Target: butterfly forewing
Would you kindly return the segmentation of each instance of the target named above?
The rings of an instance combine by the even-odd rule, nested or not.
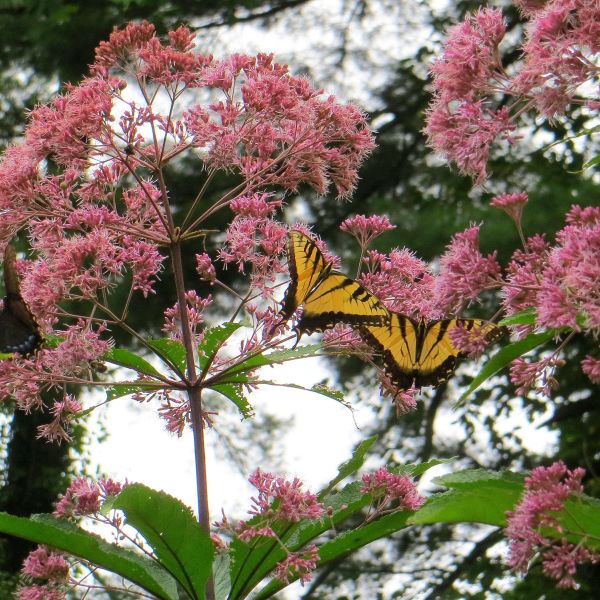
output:
[[[334,327],[338,322],[357,326],[361,324],[381,324],[389,318],[389,313],[376,297],[356,281],[339,272],[332,271],[330,262],[326,261],[322,253],[309,237],[298,231],[291,231],[287,245],[288,261],[290,272],[290,284],[285,294],[282,304],[281,315],[286,319],[290,318],[299,306],[303,306],[303,313],[295,328],[298,333],[321,331]]]
[[[281,313],[286,319],[291,317],[294,312],[304,301],[309,293],[329,272],[331,268],[331,264],[324,260],[324,256],[313,241],[299,231],[290,231],[287,246],[287,255],[291,281],[283,299]]]
[[[389,317],[389,313],[377,298],[356,281],[341,273],[331,272],[319,285],[310,292],[304,302],[302,316],[295,328],[301,333],[305,332],[322,331],[333,327],[338,323],[353,325],[383,324]]]

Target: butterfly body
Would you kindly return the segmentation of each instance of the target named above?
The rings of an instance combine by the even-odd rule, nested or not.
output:
[[[384,368],[393,385],[401,389],[407,389],[411,387],[434,386],[444,382],[452,375],[458,360],[467,355],[453,343],[450,332],[457,327],[470,331],[479,328],[489,343],[501,336],[501,329],[481,319],[446,319],[430,321],[416,321],[407,316],[391,312],[389,322],[381,326],[361,326],[359,330],[364,340],[382,356]]]
[[[291,282],[284,297],[280,314],[286,319],[290,318],[299,306],[303,307],[302,315],[294,329],[300,334],[329,329],[340,323],[356,326],[363,325],[378,325],[388,318],[388,312],[378,299],[358,282],[342,273],[332,269],[331,262],[326,261],[321,251],[309,237],[298,231],[292,230],[289,235],[287,250]]]

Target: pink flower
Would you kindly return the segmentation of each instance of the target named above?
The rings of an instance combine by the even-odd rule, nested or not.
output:
[[[363,340],[360,335],[355,329],[348,325],[338,323],[332,329],[326,330],[323,334],[322,341],[323,347],[354,355],[363,358],[372,355],[372,350]]]
[[[29,553],[23,564],[22,572],[36,579],[43,579],[55,582],[67,582],[69,571],[69,565],[61,553],[51,551],[45,546],[38,546],[37,549]]]
[[[529,362],[521,358],[517,358],[511,363],[510,370],[510,379],[513,384],[517,386],[516,393],[519,395],[525,396],[529,390],[550,397],[554,388],[558,387],[558,382],[554,376],[556,368],[564,365],[564,360],[557,358],[554,354],[535,362]]]
[[[448,104],[437,97],[430,106],[427,113],[427,124],[424,130],[428,139],[428,145],[449,161],[454,161],[461,172],[474,178],[476,184],[483,184],[488,177],[487,165],[492,145],[498,138],[512,141],[511,133],[515,128],[507,108],[502,107],[495,111],[485,106],[482,101],[462,100]]]
[[[587,375],[592,383],[600,384],[600,360],[587,355],[582,361],[581,364],[583,372]]]
[[[70,422],[82,409],[82,405],[70,395],[65,395],[62,400],[54,402],[50,410],[53,420],[49,423],[38,427],[38,437],[44,438],[50,441],[58,441],[59,443],[63,440],[70,440],[67,430]]]
[[[520,227],[523,209],[528,200],[528,195],[525,191],[518,193],[507,193],[496,196],[490,201],[490,205],[502,210]]]
[[[595,334],[600,333],[600,288],[598,284],[600,277],[600,212],[596,207],[591,211],[584,211],[575,205],[567,215],[567,226],[557,233],[557,244],[548,255],[548,265],[544,271],[538,295],[538,323],[548,327],[557,327],[568,326],[575,329],[579,327],[576,316],[580,314],[584,317],[583,328]]]
[[[210,294],[205,298],[198,295],[195,290],[190,290],[185,293],[187,320],[188,319],[192,334],[196,337],[197,344],[201,341],[203,334],[200,330],[204,322],[204,313],[209,306],[213,304],[213,298]],[[168,333],[175,339],[182,340],[182,333],[181,316],[179,302],[164,310],[165,322],[162,330]]]
[[[435,61],[430,69],[434,82],[435,93],[443,102],[470,97],[501,70],[501,65],[498,47],[506,32],[506,25],[500,9],[485,8],[468,15],[462,23],[455,25],[448,30],[442,57]]]
[[[419,392],[419,389],[413,386],[405,390],[398,390],[397,386],[393,386],[390,381],[391,392],[393,393],[393,402],[395,406],[397,415],[400,416],[415,409],[417,404],[417,396]]]
[[[254,515],[266,514],[275,519],[283,519],[288,521],[297,522],[303,519],[318,519],[324,514],[325,510],[322,504],[318,502],[314,494],[302,491],[303,483],[295,477],[291,482],[267,472],[262,472],[259,467],[249,478],[250,483],[256,487],[259,493],[257,498],[252,498],[254,506],[249,512]]]
[[[67,518],[74,516],[79,516],[93,514],[100,510],[101,500],[101,491],[98,485],[84,477],[80,477],[74,480],[57,503],[53,514],[57,517]]]
[[[429,265],[424,261],[416,257],[412,251],[405,248],[393,250],[387,255],[372,250],[367,252],[365,260],[369,271],[360,275],[360,282],[378,297],[389,310],[402,313],[417,319],[422,317],[430,319],[439,318],[442,314],[433,302],[435,278],[430,271]]]
[[[290,552],[286,558],[277,565],[274,572],[274,577],[285,583],[289,583],[290,579],[295,578],[299,578],[302,584],[311,581],[312,577],[312,572],[316,568],[319,557],[317,546],[313,544],[302,550],[297,552]]]
[[[111,479],[101,478],[103,479],[98,480],[98,484],[101,490],[101,495],[105,498],[118,495],[122,491],[126,484],[122,484]]]
[[[497,287],[501,284],[500,267],[496,260],[496,252],[484,257],[479,250],[479,226],[472,226],[464,231],[455,235],[440,259],[440,274],[436,283],[436,297],[438,306],[444,311],[460,312],[465,304],[469,303],[476,299],[479,294],[486,289]]]
[[[18,600],[66,600],[67,597],[65,592],[53,586],[39,585],[33,585],[31,586],[21,587],[18,591]]]
[[[396,226],[391,224],[387,216],[383,216],[375,215],[368,217],[364,215],[355,215],[344,220],[340,226],[340,230],[349,233],[355,237],[363,250],[367,248],[374,239],[386,231],[394,230]]]
[[[205,253],[200,254],[196,254],[196,269],[201,279],[205,280],[213,284],[216,279],[216,270],[214,265],[209,255]]]
[[[507,268],[507,276],[505,284],[502,290],[504,308],[507,314],[513,314],[528,308],[536,307],[538,294],[540,287],[539,283],[541,275],[547,264],[550,245],[543,236],[535,235],[526,240],[524,250],[516,250]],[[517,329],[524,333],[531,329],[527,327]]]
[[[525,480],[525,489],[523,497],[513,512],[507,513],[507,526],[505,532],[510,544],[509,567],[518,572],[526,572],[530,561],[536,552],[541,554],[543,570],[546,575],[556,580],[558,587],[576,587],[574,576],[577,565],[598,560],[599,555],[581,545],[575,545],[567,540],[557,513],[563,510],[566,501],[581,495],[583,488],[581,481],[585,473],[584,469],[578,468],[572,471],[559,461],[548,467],[537,467]],[[551,537],[545,533],[551,528],[556,534]]]
[[[249,268],[252,286],[260,290],[263,297],[273,297],[274,287],[277,275],[286,271],[283,259],[283,255],[287,240],[287,229],[284,225],[269,218],[258,218],[244,216],[240,214],[234,218],[227,230],[226,237],[226,245],[219,253],[219,258],[227,265],[233,263],[238,264],[238,271],[243,272]]]
[[[377,512],[381,512],[382,508],[397,499],[398,503],[398,507],[394,510],[418,510],[425,500],[417,491],[414,481],[409,477],[402,475],[397,475],[392,473],[385,468],[381,468],[374,472],[363,475],[362,479],[363,483],[361,490],[364,493],[369,493],[374,495],[378,500],[378,507]]]
[[[522,14],[527,17],[531,17],[535,15],[538,11],[542,10],[546,4],[547,4],[552,0],[514,0],[514,3],[519,9]]]
[[[280,208],[282,203],[281,199],[269,200],[270,194],[262,193],[249,197],[241,196],[233,200],[230,205],[231,210],[237,215],[256,218],[257,219],[272,217],[276,210]]]

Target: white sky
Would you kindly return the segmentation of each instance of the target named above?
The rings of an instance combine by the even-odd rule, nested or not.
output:
[[[191,431],[187,431],[181,439],[165,431],[163,420],[156,413],[156,404],[139,404],[128,398],[119,398],[96,413],[93,419],[96,429],[99,416],[110,434],[107,441],[94,442],[90,453],[100,472],[116,479],[140,482],[156,489],[162,489],[179,498],[196,510],[195,471]],[[276,444],[283,468],[278,474],[300,478],[311,491],[315,491],[337,473],[336,467],[349,458],[352,445],[362,437],[356,425],[365,424],[370,417],[369,411],[351,411],[332,399],[313,393],[280,387],[266,387],[249,394],[248,399],[258,413],[265,411],[291,421],[295,424]],[[207,430],[209,495],[212,516],[219,517],[222,508],[239,518],[243,516],[253,489],[233,467],[215,456],[216,446],[221,443],[216,430]],[[306,359],[268,369],[268,378],[283,382],[290,382],[310,386],[323,380],[327,373],[319,359]],[[262,463],[256,465],[267,471],[273,467]],[[218,429],[220,420],[218,415],[215,419]],[[223,406],[231,403],[223,398]],[[273,435],[279,437],[280,433],[274,430]]]

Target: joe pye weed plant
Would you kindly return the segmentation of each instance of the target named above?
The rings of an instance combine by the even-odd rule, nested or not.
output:
[[[282,282],[288,275],[286,247],[291,229],[311,235],[305,224],[286,225],[282,220],[282,206],[303,187],[348,197],[356,184],[358,167],[374,145],[362,111],[318,90],[267,55],[235,55],[222,60],[195,52],[192,32],[181,26],[161,42],[150,23],[137,23],[118,30],[100,44],[88,78],[30,114],[23,140],[7,149],[0,165],[0,246],[5,249],[18,236],[27,240],[27,255],[18,262],[20,293],[39,324],[44,342],[36,354],[7,354],[0,363],[0,394],[23,410],[48,410],[53,420],[38,433],[53,443],[69,438],[69,424],[89,408],[83,394],[71,394],[79,386],[103,387],[110,401],[147,401],[174,434],[193,428],[199,518],[172,496],[138,484],[77,478],[57,503],[54,515],[37,515],[29,519],[0,514],[0,530],[41,544],[25,561],[21,600],[60,599],[104,588],[120,588],[135,597],[177,598],[268,598],[297,578],[308,583],[314,569],[410,525],[463,521],[503,526],[512,518],[512,540],[525,530],[531,533],[511,555],[511,565],[522,571],[533,552],[546,552],[547,573],[562,585],[573,586],[576,564],[596,560],[600,540],[598,504],[583,495],[580,470],[570,471],[560,464],[526,478],[513,473],[462,471],[438,479],[447,490],[426,500],[417,493],[414,480],[439,461],[358,474],[373,440],[365,440],[324,489],[311,494],[298,479],[287,480],[257,468],[248,478],[257,491],[245,521],[212,523],[208,509],[204,432],[219,415],[208,411],[203,401],[209,392],[231,402],[243,418],[252,417],[251,390],[269,383],[259,368],[322,353],[356,353],[377,366],[378,358],[356,329],[341,322],[326,332],[320,344],[303,345],[292,330],[295,320],[281,317]],[[556,267],[574,239],[599,243],[600,211],[574,208],[555,244],[527,239],[504,274],[495,257],[479,253],[477,226],[454,236],[436,272],[406,249],[383,254],[367,249],[372,239],[394,226],[384,217],[355,216],[340,226],[359,241],[363,270],[357,277],[389,310],[430,321],[456,315],[483,291],[497,287],[503,295],[508,325],[520,336],[486,363],[472,389],[529,350],[562,334],[593,333],[597,325],[590,319],[589,295],[563,294],[576,320],[535,322],[548,289],[563,290],[567,274]],[[158,278],[171,278],[173,297],[164,309],[163,339],[149,339],[130,324],[130,311],[137,298],[152,295]],[[195,160],[203,182],[194,199],[176,198],[170,166],[184,156]],[[382,393],[392,398],[400,413],[413,407],[418,389],[395,390],[386,373],[381,371]],[[114,542],[108,543],[79,526],[82,519],[99,521],[115,529]],[[483,352],[485,344],[459,331],[453,340],[463,354]],[[517,196],[496,199],[495,205],[514,213],[526,200]],[[183,254],[195,254],[197,280],[185,280]],[[117,347],[110,335],[118,330],[129,335],[138,351]],[[212,327],[205,324],[224,314],[225,294],[235,304],[227,321]],[[133,374],[124,381],[113,378],[124,370],[98,372],[97,363],[123,367]],[[556,500],[546,505],[531,501],[542,484]],[[212,230],[212,217],[220,212],[229,216],[225,231]],[[238,269],[240,276],[233,285],[221,280],[224,268]],[[59,393],[53,406],[44,406],[40,393],[49,389]],[[341,400],[340,393],[317,386],[324,401]],[[100,582],[92,577],[100,568],[121,576]],[[217,195],[215,183],[224,173],[233,184]],[[317,241],[327,265],[340,266],[321,241]],[[513,377],[520,386],[536,387],[521,371]],[[361,516],[359,525],[344,531],[343,522]],[[203,296],[194,288],[201,282],[214,293]],[[231,340],[234,332],[242,340],[236,348]],[[596,377],[593,357],[586,368]]]

